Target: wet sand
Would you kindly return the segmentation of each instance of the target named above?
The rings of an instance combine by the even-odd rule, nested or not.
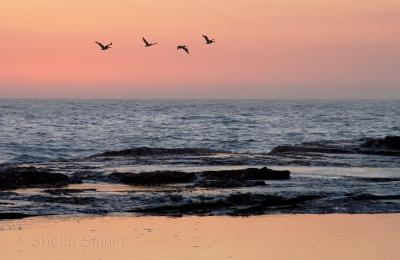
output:
[[[42,259],[74,260],[83,259],[105,260],[112,259],[124,260],[129,259],[278,259],[322,259],[326,260],[333,259],[398,259],[400,255],[398,244],[400,240],[400,214],[391,215],[278,215],[240,218],[226,217],[190,217],[178,218],[156,217],[128,217],[124,216],[104,217],[61,217],[35,218],[7,221],[0,221],[0,245],[1,259]]]

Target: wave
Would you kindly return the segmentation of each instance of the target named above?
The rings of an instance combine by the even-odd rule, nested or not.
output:
[[[216,150],[204,148],[161,148],[141,147],[133,148],[115,151],[109,151],[91,156],[88,158],[105,157],[126,157],[149,156],[157,156],[178,155],[207,155],[221,153],[228,153],[230,152],[220,150]]]
[[[170,216],[191,215],[236,215],[315,213],[385,213],[400,212],[400,191],[398,171],[400,160],[394,153],[400,150],[398,143],[400,137],[390,136],[379,139],[366,138],[351,140],[337,140],[310,142],[290,146],[286,149],[276,148],[270,153],[238,153],[221,150],[201,148],[173,148],[139,147],[115,151],[108,151],[88,157],[65,160],[0,165],[0,219],[26,216],[49,215],[126,213],[138,215],[166,215]],[[347,166],[368,167],[350,176],[345,170],[339,170],[332,176],[323,173],[323,169],[315,174],[300,172],[296,173],[296,167],[291,171],[277,171],[263,166],[292,165],[319,166]],[[34,191],[24,192],[28,188],[35,188]]]

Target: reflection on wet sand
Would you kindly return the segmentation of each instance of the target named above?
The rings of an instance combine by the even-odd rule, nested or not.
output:
[[[0,249],[3,259],[42,259],[77,259],[103,260],[114,259],[122,260],[129,259],[271,259],[319,259],[363,259],[397,259],[399,253],[397,249],[400,238],[400,214],[391,215],[280,215],[242,218],[222,217],[191,217],[177,218],[155,217],[131,217],[123,216],[103,217],[33,218],[0,222]]]

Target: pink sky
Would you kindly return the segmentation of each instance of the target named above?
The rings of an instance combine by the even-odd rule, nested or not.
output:
[[[107,1],[89,0],[15,0],[0,2],[1,21],[0,26],[1,47],[0,64],[0,97],[99,98],[341,98],[400,98],[400,0],[341,0],[331,1],[309,0],[225,0],[203,1],[163,0],[154,1],[142,0],[111,0]],[[114,43],[113,49],[102,53],[95,44],[95,40]],[[205,46],[200,34],[207,34],[217,39],[216,45]],[[177,44],[187,44],[192,51],[189,56],[176,51]],[[147,49],[143,48],[142,35],[160,45]]]

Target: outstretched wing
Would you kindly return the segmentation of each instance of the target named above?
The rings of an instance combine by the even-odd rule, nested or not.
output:
[[[186,47],[181,48],[184,50],[185,50],[186,53],[189,54],[189,49]]]
[[[146,45],[150,45],[150,44],[144,37],[142,38],[144,42]]]
[[[210,40],[206,35],[202,35],[202,36],[206,41],[207,42],[211,41]]]
[[[95,43],[97,43],[101,48],[105,48],[105,46],[101,43],[96,41]]]
[[[107,47],[111,46],[113,43],[111,41],[111,43],[107,45]]]

